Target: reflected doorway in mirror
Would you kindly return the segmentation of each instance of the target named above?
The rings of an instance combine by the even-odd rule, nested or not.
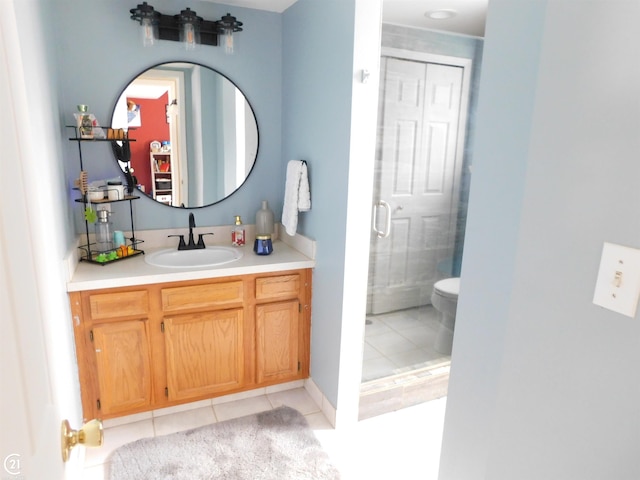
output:
[[[165,138],[171,146],[170,172],[172,176],[172,191],[171,206],[183,208],[196,208],[214,204],[226,198],[242,186],[251,172],[257,158],[259,139],[256,117],[245,96],[232,81],[215,70],[199,64],[183,62],[173,62],[154,66],[134,78],[124,89],[114,107],[112,122],[113,128],[127,128],[127,99],[135,101],[145,115],[140,127],[130,129],[129,136],[137,141],[132,143],[131,167],[135,170],[139,184],[144,185],[146,193],[153,198],[153,164],[149,162],[150,143]],[[122,170],[127,166],[120,162]]]

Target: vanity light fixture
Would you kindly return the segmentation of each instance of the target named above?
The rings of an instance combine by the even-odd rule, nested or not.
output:
[[[155,11],[153,7],[147,4],[147,2],[138,5],[136,9],[130,9],[131,19],[140,22],[140,30],[143,44],[145,47],[149,46],[153,46],[158,35],[158,24],[160,13]]]
[[[192,49],[197,44],[201,44],[215,46],[219,45],[218,36],[224,36],[225,53],[233,53],[233,33],[242,31],[242,23],[228,13],[219,20],[215,21],[203,19],[188,7],[176,15],[165,15],[157,11],[145,1],[130,11],[132,20],[139,22],[143,31],[143,45],[152,45],[156,39],[184,42],[187,49]],[[147,38],[150,34],[151,38]]]

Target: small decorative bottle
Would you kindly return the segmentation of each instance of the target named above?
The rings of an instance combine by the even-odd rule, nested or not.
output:
[[[80,104],[76,106],[80,113],[75,114],[76,119],[79,133],[81,138],[93,138],[93,122],[92,115],[88,113],[88,109],[87,105]]]
[[[274,231],[274,216],[273,211],[269,208],[268,203],[265,199],[262,203],[262,208],[256,212],[256,235],[267,235],[271,236]]]
[[[235,226],[232,231],[232,244],[235,246],[245,246],[245,230],[241,220],[241,216],[237,215],[239,216],[235,216]]]

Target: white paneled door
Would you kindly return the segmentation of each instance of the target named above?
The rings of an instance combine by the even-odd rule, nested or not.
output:
[[[451,59],[438,56],[384,50],[381,65],[381,96],[375,180],[369,287],[369,313],[376,314],[429,304],[432,287],[438,277],[438,264],[451,259],[454,249],[459,198],[459,188],[463,156],[470,62],[464,59]]]

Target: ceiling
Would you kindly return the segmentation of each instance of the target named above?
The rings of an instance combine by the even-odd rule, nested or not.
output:
[[[455,33],[479,37],[484,37],[484,32],[488,0],[383,0],[383,22],[388,23],[437,30],[442,30]],[[453,16],[449,18],[429,18],[430,13],[437,17],[446,16],[447,13]]]
[[[445,31],[460,34],[480,37],[484,37],[484,30],[488,0],[383,0],[383,22],[420,28]],[[276,12],[281,13],[298,0],[212,0],[216,3]],[[428,12],[444,12],[454,13],[450,18],[441,19],[428,17]]]

